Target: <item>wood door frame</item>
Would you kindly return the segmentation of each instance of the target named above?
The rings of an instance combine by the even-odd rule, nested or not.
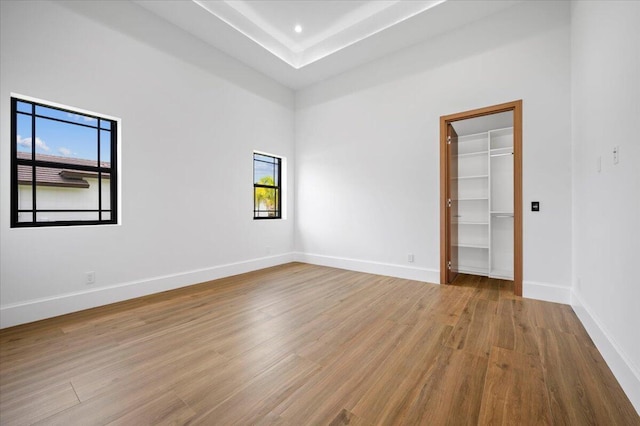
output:
[[[449,189],[449,157],[447,147],[447,126],[454,122],[467,119],[509,111],[513,111],[514,142],[513,150],[514,158],[514,284],[514,294],[522,297],[522,269],[523,265],[522,234],[522,215],[523,211],[522,196],[522,100],[515,101],[444,116],[440,116],[440,284],[447,284],[447,253],[450,241],[448,241],[447,196]]]

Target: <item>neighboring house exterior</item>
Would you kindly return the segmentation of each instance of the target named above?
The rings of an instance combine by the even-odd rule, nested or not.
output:
[[[98,212],[84,212],[71,210],[97,210],[99,203],[99,193],[98,172],[68,170],[63,167],[59,168],[52,168],[36,167],[36,201],[38,210],[68,210],[60,212],[38,212],[38,221],[73,220],[93,220],[98,218]],[[33,171],[30,166],[18,165],[18,209],[24,210],[32,209],[32,175]],[[36,153],[37,160],[91,166],[96,166],[96,161]],[[110,177],[108,173],[103,173],[101,186],[102,200],[102,210],[110,210]],[[16,157],[24,159],[32,158],[30,152],[18,152]],[[19,219],[30,220],[30,213],[19,213]],[[109,212],[103,212],[103,219],[108,219]],[[101,166],[109,167],[110,163],[102,161]]]

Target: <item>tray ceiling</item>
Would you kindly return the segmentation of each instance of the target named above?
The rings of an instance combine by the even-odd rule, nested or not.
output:
[[[212,0],[133,0],[139,5],[209,44],[291,88],[300,88],[400,49],[437,35],[456,27],[504,9],[518,1],[412,0]]]

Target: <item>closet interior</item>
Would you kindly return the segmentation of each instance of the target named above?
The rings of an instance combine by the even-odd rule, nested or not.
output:
[[[455,272],[512,280],[514,276],[514,172],[513,149],[514,145],[512,113],[506,112],[457,122],[452,125],[458,134],[457,157],[457,175],[451,178],[457,180],[457,198],[451,201],[457,203],[457,214],[453,218],[451,226],[457,227],[457,239],[451,242],[458,249],[458,259]]]

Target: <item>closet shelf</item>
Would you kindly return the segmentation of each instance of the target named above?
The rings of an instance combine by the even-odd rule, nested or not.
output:
[[[508,126],[510,127],[506,127],[497,129],[490,130],[489,133],[493,136],[512,135],[514,127],[512,126]]]
[[[488,175],[475,175],[473,176],[460,176],[452,178],[455,180],[477,179],[485,179],[489,177]]]
[[[488,244],[476,244],[460,243],[456,243],[458,244],[453,244],[453,246],[465,248],[482,249],[487,249],[489,248]]]
[[[494,148],[490,149],[490,153],[492,154],[497,153],[513,153],[513,147],[509,146],[510,147],[506,147]]]
[[[483,197],[481,198],[462,198],[454,199],[454,201],[477,201],[488,200],[488,197]]]
[[[487,222],[474,222],[461,221],[457,222],[453,222],[453,224],[462,225],[474,225],[483,226],[487,226],[490,224]]]
[[[461,142],[465,142],[469,140],[487,140],[488,138],[488,132],[481,132],[477,133],[458,136],[458,141]]]
[[[504,279],[509,280],[513,280],[514,272],[511,270],[505,270],[493,269],[489,271],[489,276],[492,278]]]
[[[457,268],[456,269],[457,272],[462,273],[476,275],[487,275],[488,273],[488,268],[484,268],[482,267],[459,264]]]
[[[463,157],[482,156],[487,155],[488,151],[476,151],[478,152],[461,153],[453,157],[459,157],[457,158]]]

